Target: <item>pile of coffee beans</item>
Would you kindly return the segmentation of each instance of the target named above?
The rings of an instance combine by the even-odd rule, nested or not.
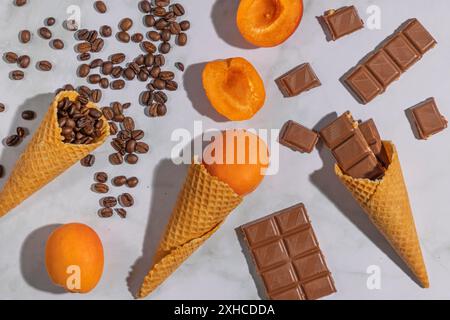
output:
[[[103,133],[102,130],[104,123],[101,111],[95,108],[91,108],[87,105],[89,102],[89,98],[85,95],[79,95],[75,101],[65,98],[58,102],[57,109],[58,122],[61,129],[61,135],[64,143],[81,145],[79,144],[91,144],[97,141]]]
[[[112,217],[115,211],[121,218],[127,218],[127,212],[125,208],[131,208],[134,204],[134,199],[132,195],[128,193],[121,193],[118,197],[108,196],[101,198],[99,202],[101,207],[98,211],[98,215],[103,218],[108,218]],[[107,183],[108,181],[108,174],[104,172],[97,172],[94,176],[95,183],[91,187],[92,191],[101,194],[106,194],[111,190]],[[137,186],[139,182],[138,178],[134,177],[128,179],[124,176],[120,176],[112,179],[112,184],[116,187],[121,187],[127,185],[128,187],[133,188]],[[117,208],[118,204],[122,207]]]

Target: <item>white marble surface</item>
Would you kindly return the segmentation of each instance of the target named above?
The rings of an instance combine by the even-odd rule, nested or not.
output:
[[[174,143],[170,141],[171,132],[178,127],[193,130],[193,120],[202,120],[204,128],[250,127],[255,128],[279,128],[291,118],[312,128],[329,113],[350,110],[359,118],[374,117],[384,138],[394,140],[398,146],[431,282],[431,289],[423,290],[403,272],[392,252],[331,172],[329,155],[315,151],[312,155],[302,155],[280,148],[280,173],[266,178],[261,187],[234,212],[220,231],[197,252],[165,283],[152,295],[151,299],[259,299],[258,294],[234,231],[240,225],[301,201],[307,205],[320,242],[336,281],[338,293],[328,299],[449,299],[450,267],[450,218],[447,202],[450,172],[449,130],[425,142],[415,140],[404,113],[405,109],[431,96],[436,97],[443,113],[450,117],[449,77],[450,61],[450,45],[447,32],[450,26],[447,17],[450,5],[446,0],[357,1],[357,6],[364,18],[366,9],[372,3],[381,7],[382,30],[364,30],[334,43],[327,43],[315,17],[327,9],[353,3],[349,1],[305,1],[305,14],[299,30],[281,47],[255,50],[244,44],[235,29],[234,18],[237,0],[184,0],[192,26],[189,47],[175,49],[169,60],[170,65],[180,60],[188,66],[182,89],[171,96],[169,115],[162,119],[148,119],[137,104],[138,94],[143,86],[137,82],[122,92],[106,92],[102,104],[115,100],[134,102],[132,113],[145,131],[153,152],[134,167],[113,168],[105,161],[111,147],[105,146],[96,153],[98,160],[94,168],[87,169],[75,166],[0,221],[0,299],[132,299],[128,284],[135,288],[148,263],[148,257],[141,259],[143,252],[152,252],[165,223],[185,173],[185,167],[176,167],[168,160]],[[33,59],[49,58],[55,65],[54,72],[43,74],[30,67],[25,81],[13,82],[8,79],[9,65],[0,62],[0,100],[7,105],[7,112],[0,115],[0,136],[5,137],[20,123],[20,111],[29,108],[38,110],[42,116],[51,98],[49,93],[65,83],[83,83],[74,76],[76,68],[72,34],[59,27],[70,4],[81,5],[83,27],[96,28],[105,23],[113,25],[127,15],[140,20],[135,0],[107,1],[110,11],[106,16],[95,13],[90,0],[29,0],[30,4],[22,8],[12,7],[12,0],[0,0],[0,52],[14,50],[31,55]],[[439,41],[439,45],[382,96],[367,106],[360,106],[339,82],[340,77],[407,19],[418,17]],[[47,235],[54,224],[81,221],[96,229],[104,243],[106,261],[104,274],[98,287],[86,296],[63,294],[50,285],[43,266],[42,249]],[[202,94],[199,75],[204,61],[243,55],[260,71],[266,85],[268,98],[265,107],[250,121],[242,123],[216,122],[217,118]],[[125,221],[118,218],[102,220],[96,216],[98,196],[89,191],[93,173],[100,169],[115,174],[139,175],[142,183],[135,192],[137,204]],[[296,98],[283,99],[273,82],[275,77],[302,62],[311,62],[324,86]],[[53,28],[55,35],[65,40],[67,48],[60,52],[51,51],[46,42],[36,37],[29,45],[18,44],[17,33],[21,29],[37,30],[46,16],[56,16],[59,25]],[[366,268],[371,265],[379,265],[382,272],[382,290],[368,290]],[[102,56],[123,50],[130,55],[137,55],[138,49],[132,45],[121,45],[109,40]],[[22,148],[1,150],[1,162],[9,169]]]

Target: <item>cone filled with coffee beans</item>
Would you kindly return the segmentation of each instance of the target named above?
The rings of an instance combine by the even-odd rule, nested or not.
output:
[[[49,183],[73,165],[85,157],[105,142],[110,133],[108,123],[99,110],[88,98],[74,91],[63,91],[56,96],[51,105],[48,112],[31,141],[17,162],[14,169],[0,194],[0,217],[5,215],[33,194]]]

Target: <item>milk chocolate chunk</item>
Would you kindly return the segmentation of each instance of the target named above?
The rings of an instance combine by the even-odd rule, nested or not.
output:
[[[356,179],[367,179],[374,180],[382,177],[385,171],[385,170],[377,159],[374,154],[371,154],[365,158],[347,171],[346,170],[346,174]]]
[[[318,141],[318,134],[314,131],[307,128],[293,121],[288,121],[284,126],[281,132],[279,140],[280,144],[292,149],[292,150],[297,151],[304,153],[311,153],[316,145]]]
[[[334,281],[325,261],[305,207],[302,203],[245,225],[240,228],[248,250],[256,267],[257,272],[264,285],[267,297],[272,300],[315,300],[332,294],[336,292]]]
[[[343,171],[347,171],[358,163],[365,158],[371,154],[371,150],[367,142],[361,132],[358,130],[348,139],[332,151],[336,159],[340,166]]]
[[[344,81],[349,88],[363,104],[367,104],[381,94],[384,93],[391,83],[400,78],[400,76],[421,59],[423,55],[437,44],[435,40],[417,19],[411,19],[402,25],[399,30],[380,44],[377,49],[344,77]]]
[[[308,91],[316,87],[321,86],[321,83],[314,71],[309,63],[305,63],[291,70],[277,79],[275,81],[283,95],[286,97],[293,97],[299,95],[304,92]]]
[[[329,149],[334,149],[354,134],[357,124],[354,120],[350,112],[346,112],[320,131],[320,136]]]
[[[412,108],[411,111],[420,138],[425,140],[434,135],[446,129],[448,125],[448,122],[444,116],[440,112],[438,108],[434,98],[430,98],[417,106]]]
[[[386,166],[388,165],[388,157],[385,150],[383,145],[382,140],[377,127],[373,119],[371,119],[366,121],[359,124],[359,128],[364,137],[368,143],[371,149],[377,158]]]
[[[364,24],[358,13],[357,9],[353,6],[347,6],[349,7],[344,7],[337,10],[328,10],[322,18],[328,30],[327,30],[329,34],[334,41],[352,33],[363,28],[364,28]]]

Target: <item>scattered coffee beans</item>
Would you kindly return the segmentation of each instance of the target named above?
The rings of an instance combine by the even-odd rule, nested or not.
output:
[[[27,110],[22,112],[22,118],[25,120],[30,121],[35,119],[36,118],[36,114],[35,112],[30,110]]]
[[[46,72],[51,71],[53,67],[52,63],[44,60],[45,61],[39,61],[37,65],[39,70]]]
[[[44,39],[48,40],[52,38],[52,32],[46,27],[41,27],[38,31],[39,35]]]
[[[105,194],[109,192],[109,186],[103,183],[96,183],[92,185],[92,190],[97,193]]]
[[[116,206],[118,202],[116,198],[114,197],[105,197],[100,200],[100,205],[105,208],[112,208]]]
[[[93,155],[88,155],[80,161],[80,164],[85,167],[92,167],[95,163],[95,156]]]
[[[3,113],[4,112],[6,108],[4,104],[2,103],[0,103],[0,113]]]
[[[7,137],[5,142],[8,147],[14,147],[20,144],[21,140],[21,137],[19,135],[15,134],[16,135],[12,135],[8,137]]]
[[[132,207],[134,204],[134,198],[128,193],[124,193],[118,197],[118,200],[121,206],[125,208]]]
[[[122,217],[120,218],[125,219],[127,216],[127,211],[125,209],[121,208],[116,208],[115,211],[119,217]]]
[[[19,66],[20,67],[24,69],[28,68],[31,62],[31,58],[27,55],[23,55],[18,58],[17,62]]]
[[[96,9],[98,12],[103,14],[106,13],[107,9],[107,8],[106,4],[102,1],[95,1],[94,5]]]
[[[48,17],[45,21],[46,26],[50,26],[48,27],[55,25],[56,21],[56,19],[52,17]]]
[[[103,208],[98,211],[98,215],[102,218],[109,218],[113,216],[113,210],[110,208]]]
[[[19,37],[20,41],[25,44],[29,42],[31,39],[31,32],[28,30],[24,30],[20,32]]]

